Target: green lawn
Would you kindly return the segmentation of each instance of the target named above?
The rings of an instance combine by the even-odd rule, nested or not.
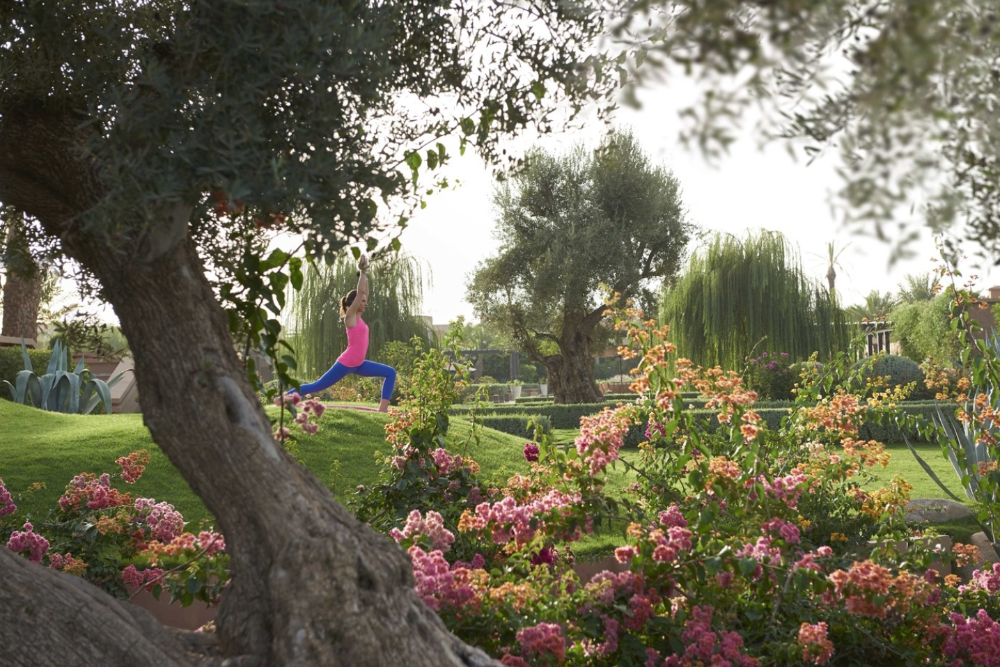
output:
[[[68,481],[79,472],[118,472],[114,460],[140,448],[150,451],[151,459],[143,478],[129,490],[137,497],[149,497],[173,503],[193,525],[212,517],[162,452],[154,445],[140,415],[66,415],[44,412],[0,400],[0,477],[15,496],[34,482],[44,482],[47,488],[24,499],[22,508],[37,515],[53,507]],[[323,415],[320,431],[312,437],[299,433],[298,453],[303,463],[331,488],[339,501],[348,499],[357,485],[375,482],[381,459],[390,450],[383,433],[389,416],[371,412],[330,409]],[[479,462],[483,478],[501,481],[515,472],[525,473],[528,467],[521,454],[524,439],[483,428],[479,446],[469,442],[470,423],[454,417],[449,442],[473,456]],[[879,481],[868,485],[875,488],[898,474],[913,485],[912,498],[946,497],[921,468],[903,444],[889,445],[892,457],[888,469],[878,469]],[[918,445],[917,450],[954,493],[968,503],[952,469],[936,445]],[[578,545],[577,552],[584,557],[606,551],[621,542],[617,530],[605,530]],[[620,465],[610,473],[611,489],[621,489],[633,479]],[[553,433],[557,442],[571,443],[577,432],[561,428]],[[975,523],[952,527],[960,539],[975,527]],[[628,460],[639,455],[635,450],[626,450],[622,456]]]
[[[888,468],[876,468],[874,472],[879,480],[866,484],[866,488],[877,488],[892,479],[895,475],[899,475],[913,485],[912,498],[943,498],[948,497],[921,467],[904,443],[894,443],[886,446],[891,456]],[[938,445],[923,443],[914,446],[920,456],[932,469],[941,481],[965,504],[970,504],[950,463],[944,458]],[[573,429],[553,429],[552,435],[555,442],[567,444],[572,442],[578,433]]]
[[[0,476],[15,497],[34,482],[43,482],[47,488],[26,498],[21,507],[32,513],[43,513],[54,506],[70,479],[81,472],[117,472],[116,459],[138,449],[150,451],[151,459],[141,480],[128,489],[135,497],[150,497],[172,503],[192,524],[211,517],[204,506],[166,457],[153,442],[139,415],[65,415],[40,411],[0,399]],[[370,412],[331,409],[325,412],[317,435],[309,436],[299,432],[298,453],[302,461],[326,484],[332,487],[338,500],[345,501],[359,484],[370,484],[375,480],[379,467],[377,455],[390,452],[384,436],[384,426],[389,420],[387,415]],[[484,478],[505,478],[515,472],[527,472],[527,465],[521,454],[524,440],[490,429],[482,429],[480,445],[469,443],[465,449],[479,462]],[[453,419],[449,443],[468,443],[472,426],[465,420]],[[270,408],[269,413],[276,416],[276,408]]]

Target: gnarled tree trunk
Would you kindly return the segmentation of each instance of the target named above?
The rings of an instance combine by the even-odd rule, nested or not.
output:
[[[528,350],[529,356],[545,365],[548,373],[549,391],[554,397],[555,403],[593,403],[600,402],[602,395],[597,385],[594,374],[594,362],[591,346],[591,339],[594,329],[603,317],[604,307],[582,316],[575,316],[571,314],[564,318],[562,333],[558,340],[560,354],[543,356],[530,346]]]
[[[42,292],[42,272],[36,261],[29,255],[23,237],[23,224],[21,214],[10,212],[8,220],[8,228],[6,242],[8,254],[16,260],[8,268],[2,296],[3,316],[0,325],[0,335],[34,340],[37,336],[38,318]]]
[[[183,208],[165,212],[159,227],[125,253],[110,253],[101,240],[73,222],[101,193],[89,169],[75,158],[80,141],[76,119],[62,114],[5,115],[0,131],[0,200],[13,203],[38,218],[48,233],[61,238],[65,250],[98,277],[132,349],[145,422],[153,438],[216,517],[232,558],[232,581],[224,597],[217,623],[222,653],[267,665],[488,665],[487,655],[458,641],[414,594],[408,557],[391,542],[353,519],[310,472],[296,463],[273,439],[269,422],[244,373],[232,345],[223,312],[213,294],[188,231]],[[0,600],[13,596],[10,557],[0,559]],[[0,624],[0,640],[6,648],[24,646],[15,626]],[[114,633],[98,630],[96,642],[119,643]],[[98,616],[121,614],[110,603]],[[51,615],[34,619],[40,623],[57,622]],[[136,659],[134,665],[163,663]],[[77,612],[67,605],[65,615]]]

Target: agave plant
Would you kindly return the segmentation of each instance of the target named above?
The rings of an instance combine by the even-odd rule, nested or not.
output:
[[[951,463],[968,498],[977,501],[981,507],[977,518],[993,542],[1000,538],[1000,473],[997,463],[1000,446],[1000,425],[994,416],[1000,413],[1000,335],[994,330],[979,343],[980,357],[973,362],[974,390],[970,398],[961,405],[962,418],[958,419],[951,409],[944,410],[938,405],[933,419],[936,436],[944,454]],[[940,480],[907,440],[906,444],[918,462],[935,482],[954,500],[959,500]]]
[[[37,408],[50,411],[74,414],[90,414],[102,401],[107,414],[111,414],[112,408],[110,389],[123,377],[121,372],[107,382],[94,376],[90,370],[86,369],[82,358],[72,371],[68,371],[69,353],[60,340],[55,342],[45,375],[37,376],[23,340],[22,351],[25,368],[17,374],[14,384],[4,380],[14,402],[20,404],[29,404]]]

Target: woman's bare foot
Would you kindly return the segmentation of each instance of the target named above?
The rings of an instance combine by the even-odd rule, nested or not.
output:
[[[380,405],[378,412],[386,412],[388,411],[389,401],[388,399],[382,399]]]

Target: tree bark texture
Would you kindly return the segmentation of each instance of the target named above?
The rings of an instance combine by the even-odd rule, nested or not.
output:
[[[25,253],[19,258],[22,265],[18,270],[8,270],[2,296],[3,316],[0,326],[0,335],[34,340],[37,336],[38,317],[42,290],[42,271],[34,260]],[[14,221],[9,227],[6,240],[9,252],[15,252],[22,245],[21,232],[21,223]]]
[[[594,376],[593,359],[589,339],[589,333],[576,330],[563,337],[560,347],[561,354],[548,357],[544,360],[550,382],[549,391],[553,394],[555,403],[600,403],[602,395],[598,387]]]
[[[603,317],[604,306],[586,313],[571,311],[564,315],[561,334],[558,338],[547,336],[557,342],[560,353],[555,355],[542,355],[523,322],[513,321],[515,332],[524,344],[528,356],[546,367],[549,387],[549,393],[553,395],[555,403],[593,403],[600,402],[602,395],[596,383],[591,345],[593,331]]]
[[[180,644],[145,610],[124,604],[79,578],[36,565],[4,548],[0,548],[0,664],[10,667],[45,665],[126,667],[158,664],[167,667],[191,664],[192,660],[182,649]]]
[[[261,665],[446,666],[494,664],[487,655],[458,641],[415,595],[408,557],[389,540],[353,519],[310,472],[295,462],[273,438],[271,426],[237,359],[222,310],[207,281],[196,249],[185,231],[176,235],[177,211],[165,212],[161,229],[145,230],[134,247],[109,249],[100,238],[72,221],[98,197],[100,188],[79,156],[76,119],[33,114],[23,116],[5,115],[0,131],[0,200],[16,205],[39,219],[47,233],[61,238],[64,250],[97,276],[131,346],[145,423],[157,443],[217,519],[232,559],[232,580],[224,596],[217,622],[221,650],[225,656],[255,656]],[[0,597],[11,595],[10,558],[0,559]],[[165,663],[135,660],[134,665]]]

